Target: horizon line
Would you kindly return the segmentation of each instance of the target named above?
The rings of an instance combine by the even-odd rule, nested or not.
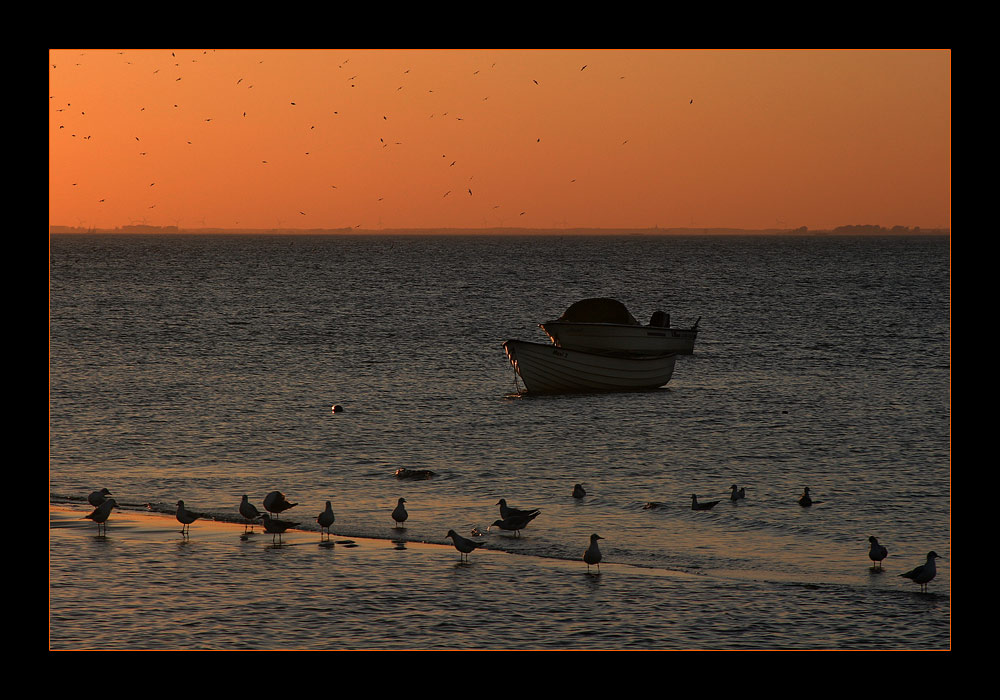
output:
[[[128,224],[114,227],[49,225],[49,234],[132,234],[141,233],[178,235],[215,233],[236,235],[243,234],[307,235],[383,234],[513,234],[540,233],[546,235],[628,233],[637,234],[648,233],[684,235],[736,235],[740,234],[773,235],[820,235],[824,234],[873,235],[950,235],[950,227],[893,226],[887,227],[872,224],[844,225],[831,228],[810,228],[803,226],[792,228],[749,228],[720,226],[636,227],[591,227],[587,226],[555,228],[494,226],[490,227],[395,227],[391,228],[333,227],[227,227],[217,226],[183,227],[171,225]]]

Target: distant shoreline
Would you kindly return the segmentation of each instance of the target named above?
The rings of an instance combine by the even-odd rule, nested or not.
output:
[[[391,229],[331,228],[180,228],[176,226],[128,226],[108,228],[93,227],[49,226],[49,234],[145,234],[168,235],[281,235],[285,236],[306,235],[426,235],[496,236],[500,235],[541,236],[569,236],[580,235],[687,236],[706,235],[715,236],[764,235],[787,236],[935,236],[950,235],[950,228],[895,227],[890,228],[865,225],[840,227],[822,230],[803,227],[792,229],[751,229],[700,227],[660,228],[522,228],[506,227],[484,228],[397,228]]]

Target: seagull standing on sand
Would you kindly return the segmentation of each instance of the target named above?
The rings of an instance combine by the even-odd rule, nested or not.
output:
[[[907,572],[901,574],[898,576],[907,578],[919,584],[921,592],[926,592],[926,585],[936,577],[936,568],[935,559],[940,557],[933,550],[927,554],[925,563]]]
[[[881,562],[887,557],[888,553],[887,548],[884,546],[879,544],[877,538],[871,535],[868,539],[871,545],[869,552],[869,558],[877,564],[878,571],[882,569]],[[877,568],[874,565],[873,568]]]
[[[108,488],[103,488],[98,491],[94,491],[89,494],[87,499],[90,504],[96,508],[106,501],[107,497],[111,495],[111,493]]]
[[[599,564],[602,558],[602,556],[596,540],[605,539],[595,533],[590,536],[590,545],[584,553],[583,560],[588,564],[588,573],[589,573],[591,565],[597,565],[599,573],[600,572],[600,568]]]
[[[745,487],[737,490],[737,485],[733,484],[731,487],[731,494],[730,499],[733,503],[741,499],[745,499],[746,494],[745,491]]]
[[[446,536],[451,538],[455,547],[460,553],[460,562],[463,556],[468,562],[468,554],[475,549],[483,546],[484,542],[477,542],[458,535],[454,530],[449,530]]]
[[[272,543],[274,543],[274,536],[277,535],[279,544],[281,541],[281,535],[289,529],[298,525],[300,523],[281,520],[272,517],[266,513],[262,515],[265,531],[272,534]]]
[[[402,497],[398,499],[397,504],[391,515],[396,527],[398,527],[407,520],[408,514],[403,504],[407,501]]]
[[[714,501],[699,503],[695,494],[691,494],[691,510],[709,510],[720,502],[718,500]]]
[[[201,517],[201,514],[196,513],[186,510],[183,500],[179,500],[177,503],[176,519],[182,524],[182,534],[189,534],[189,525]]]
[[[255,506],[249,502],[247,495],[243,495],[239,508],[239,513],[248,521],[246,522],[244,534],[246,533],[248,525],[252,529],[254,521],[261,518],[261,514]]]
[[[535,511],[525,515],[513,515],[503,519],[499,519],[493,522],[488,529],[496,526],[504,530],[515,532],[515,537],[519,537],[519,531],[524,528],[536,517],[540,514],[540,511]]]
[[[299,504],[296,503],[289,503],[283,493],[279,491],[272,491],[266,495],[263,501],[263,505],[268,512],[274,514],[279,514]]]
[[[325,529],[329,538],[329,529],[335,521],[335,516],[332,508],[331,501],[326,501],[326,507],[324,511],[320,513],[317,518],[317,522],[321,527],[321,540],[322,538],[322,530]]]
[[[98,533],[100,535],[103,523],[105,535],[106,533],[106,522],[110,514],[112,509],[118,507],[117,502],[112,498],[108,498],[95,508],[94,511],[83,517],[86,519],[90,519],[96,522],[98,526]]]
[[[501,498],[496,505],[500,505],[500,514],[502,519],[506,519],[512,516],[517,516],[522,517],[540,513],[540,509],[535,509],[525,510],[509,507],[505,499]]]

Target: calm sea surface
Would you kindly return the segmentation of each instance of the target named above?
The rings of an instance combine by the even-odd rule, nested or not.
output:
[[[569,236],[55,236],[50,237],[49,483],[52,503],[88,512],[86,493],[107,486],[128,513],[173,512],[177,499],[215,519],[237,521],[241,494],[257,504],[276,488],[300,505],[285,514],[310,529],[328,499],[336,512],[335,538],[373,538],[386,547],[269,547],[237,539],[198,546],[197,522],[187,543],[176,530],[132,537],[111,518],[106,538],[89,521],[50,529],[50,647],[89,648],[947,649],[951,646],[949,238]],[[662,309],[681,327],[702,319],[694,355],[680,357],[667,388],[639,393],[521,396],[501,345],[508,338],[548,342],[537,323],[559,316],[574,300],[600,296],[617,297],[643,322]],[[496,529],[480,539],[505,555],[477,551],[462,565],[454,549],[406,547],[406,542],[450,544],[444,533],[484,530],[498,517],[497,499],[543,512],[517,539]],[[921,563],[929,549],[943,555],[928,593],[897,575]],[[602,535],[602,573],[589,575],[581,557],[592,532]],[[890,549],[884,573],[873,573],[866,553],[870,534]],[[394,529],[389,514],[400,496],[411,513],[405,529]],[[392,473],[402,467],[435,471],[428,481],[399,481]],[[690,494],[723,502],[707,513],[690,510]],[[732,483],[747,488],[747,499],[735,505],[726,500]],[[806,485],[818,504],[806,510],[795,502]],[[589,493],[582,501],[570,497],[576,482]]]

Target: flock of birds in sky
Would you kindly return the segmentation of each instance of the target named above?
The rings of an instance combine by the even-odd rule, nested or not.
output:
[[[55,109],[58,123],[57,129],[69,134],[70,137],[88,141],[92,138],[92,134],[82,135],[79,132],[88,128],[83,121],[86,117],[87,113],[86,109],[80,109],[80,105],[75,106],[69,101]],[[190,115],[188,110],[184,109],[189,105],[171,102],[172,108],[177,116],[173,117],[175,126],[179,130],[185,127],[195,128],[195,120],[199,120],[202,124],[208,126],[216,117],[203,115],[196,117]],[[521,208],[512,208],[505,204],[487,203],[485,208],[481,210],[484,225],[489,222],[503,224],[504,219],[498,210],[517,212],[518,217],[524,217],[528,212]],[[131,135],[138,144],[135,152],[137,158],[148,160],[155,159],[155,150],[162,149],[161,144],[147,145],[153,139],[144,134],[139,135]],[[455,192],[460,191],[467,197],[471,198],[475,196],[471,182],[475,176],[466,171],[462,177],[468,177],[464,184],[459,186],[460,190],[455,189],[458,180],[453,177],[444,178],[441,182],[448,181],[453,183],[452,187],[443,192],[442,199],[447,198]],[[307,208],[289,206],[283,211],[273,212],[279,228],[289,219],[283,217],[294,216],[299,218],[308,216]],[[151,203],[136,204],[133,213],[134,219],[129,223],[146,222],[146,216],[139,213],[142,206],[147,210],[154,210],[162,201],[155,201]],[[380,149],[394,148],[403,144],[386,133],[378,139]],[[294,155],[290,153],[283,153],[258,159],[261,167],[271,167],[276,158],[286,160]],[[456,115],[447,109],[443,111],[430,114],[430,118],[450,118],[460,122],[465,120],[468,116]],[[240,106],[234,102],[233,113],[241,115],[241,119],[253,119],[255,115],[252,109],[248,112],[244,105]],[[245,81],[243,76],[234,79],[234,87],[244,91],[253,89],[255,82]],[[373,119],[386,126],[385,132],[391,131],[389,114],[381,114],[380,118],[373,115]],[[168,60],[173,63],[173,68],[177,69],[182,65],[175,52],[170,52],[169,59],[164,52],[164,62]],[[197,146],[198,137],[189,136],[181,136],[182,143],[188,147]],[[170,202],[167,207],[161,207],[161,211],[165,209],[174,208],[179,209],[188,207],[189,203],[177,202]],[[440,156],[448,163],[447,168],[455,168],[458,161],[445,153]],[[287,123],[289,132],[293,131],[299,117],[293,117],[290,112]],[[312,118],[310,120],[299,124],[302,128],[308,127],[308,131],[314,131],[317,127]],[[287,103],[289,109],[301,109],[299,99],[289,99]],[[359,75],[354,74],[345,79],[352,89],[357,83]],[[114,195],[105,193],[96,200],[98,204],[105,204]],[[333,110],[328,116],[335,118],[340,117],[344,108]],[[542,142],[541,136],[533,134],[524,138],[533,140],[536,144]],[[149,172],[144,165],[133,164],[137,173]],[[145,105],[136,104],[135,108],[136,114],[147,111]],[[126,64],[132,65],[134,63],[127,59],[124,51],[117,52]],[[438,166],[429,162],[427,172],[432,173],[436,171]],[[346,59],[336,67],[342,71],[351,59]],[[204,59],[208,51],[204,51],[198,58],[191,59],[194,63]],[[385,197],[381,195],[372,195],[378,203],[384,202]],[[78,62],[71,66],[64,66],[64,71],[84,64]],[[174,78],[174,82],[179,82],[188,75],[179,75]],[[538,79],[531,79],[531,83],[537,87],[541,87]],[[157,181],[149,182],[148,188],[157,188]],[[346,108],[350,109],[350,99],[345,97],[344,101]],[[339,185],[327,183],[332,190],[337,190]],[[630,141],[626,137],[620,144],[625,147]],[[583,72],[588,68],[588,64],[584,64],[578,71]],[[568,182],[572,183],[576,182],[576,177],[567,177]],[[53,70],[59,69],[60,63],[51,64]],[[693,105],[694,99],[684,98],[689,105]],[[349,227],[357,229],[363,226],[359,223]],[[401,74],[405,75],[410,73],[410,69],[404,69]],[[161,70],[158,68],[152,71],[152,75],[158,74]],[[304,156],[309,156],[313,151],[304,151]],[[80,182],[72,182],[71,187],[77,187]],[[488,95],[482,98],[483,103],[489,100]],[[55,100],[57,95],[50,95],[50,100]],[[121,134],[119,138],[130,138],[125,134]],[[475,70],[472,75],[478,75],[481,71]],[[403,86],[398,86],[395,91],[403,90]],[[121,163],[123,167],[128,168],[128,163]],[[389,76],[381,75],[379,79],[384,79]],[[201,224],[205,225],[205,219],[201,218]],[[74,116],[79,109],[79,118]],[[428,89],[428,93],[433,93],[434,89]],[[148,197],[147,202],[156,198]],[[336,160],[336,156],[332,156],[330,160]],[[495,68],[496,62],[489,67]],[[626,79],[623,74],[619,79]],[[162,76],[155,79],[162,81]],[[262,59],[257,63],[265,63]],[[328,228],[340,228],[338,227],[328,226]],[[135,128],[140,130],[138,123]],[[239,225],[238,219],[234,224]],[[378,223],[381,225],[381,216]],[[179,218],[174,220],[179,223]],[[67,125],[71,128],[66,130]]]
[[[263,513],[243,494],[238,513],[245,519],[244,540],[259,519],[267,533],[272,534],[272,544],[281,542],[281,535],[301,523],[278,518],[282,513],[298,505],[289,501],[281,491],[271,491],[263,498]],[[515,537],[542,513],[540,509],[520,509],[509,506],[502,497],[498,502],[500,517],[487,528],[487,532],[494,527],[512,533]],[[106,531],[106,524],[113,508],[119,507],[108,488],[103,488],[88,494],[88,501],[95,509],[83,518],[97,522],[99,534]],[[919,584],[921,592],[926,592],[928,583],[935,578],[937,553],[930,550],[924,563],[898,575]],[[460,561],[467,561],[469,554],[486,543],[482,541],[467,538],[450,529],[446,535],[460,554]],[[882,562],[888,557],[888,549],[870,535],[868,556],[873,563],[872,571],[882,572]],[[597,541],[604,538],[595,533],[590,536],[590,543],[582,558],[590,571],[591,566],[597,566],[599,574],[602,555]],[[315,518],[320,527],[321,542],[329,542],[330,529],[336,519],[329,499],[323,511]],[[203,516],[187,509],[182,499],[176,503],[176,518],[182,525],[181,534],[188,537],[190,525]],[[406,499],[400,497],[390,515],[395,528],[403,527],[409,516],[405,507]],[[691,509],[697,511],[709,510],[721,501],[698,502],[696,494],[691,494]],[[811,499],[810,489],[806,486],[797,503],[804,509],[823,502]],[[746,498],[746,489],[732,484],[730,501],[735,503]],[[582,498],[587,495],[581,484],[575,484],[572,494],[574,498]],[[484,534],[477,527],[471,534],[479,536]],[[663,505],[655,502],[647,504],[647,508]]]

